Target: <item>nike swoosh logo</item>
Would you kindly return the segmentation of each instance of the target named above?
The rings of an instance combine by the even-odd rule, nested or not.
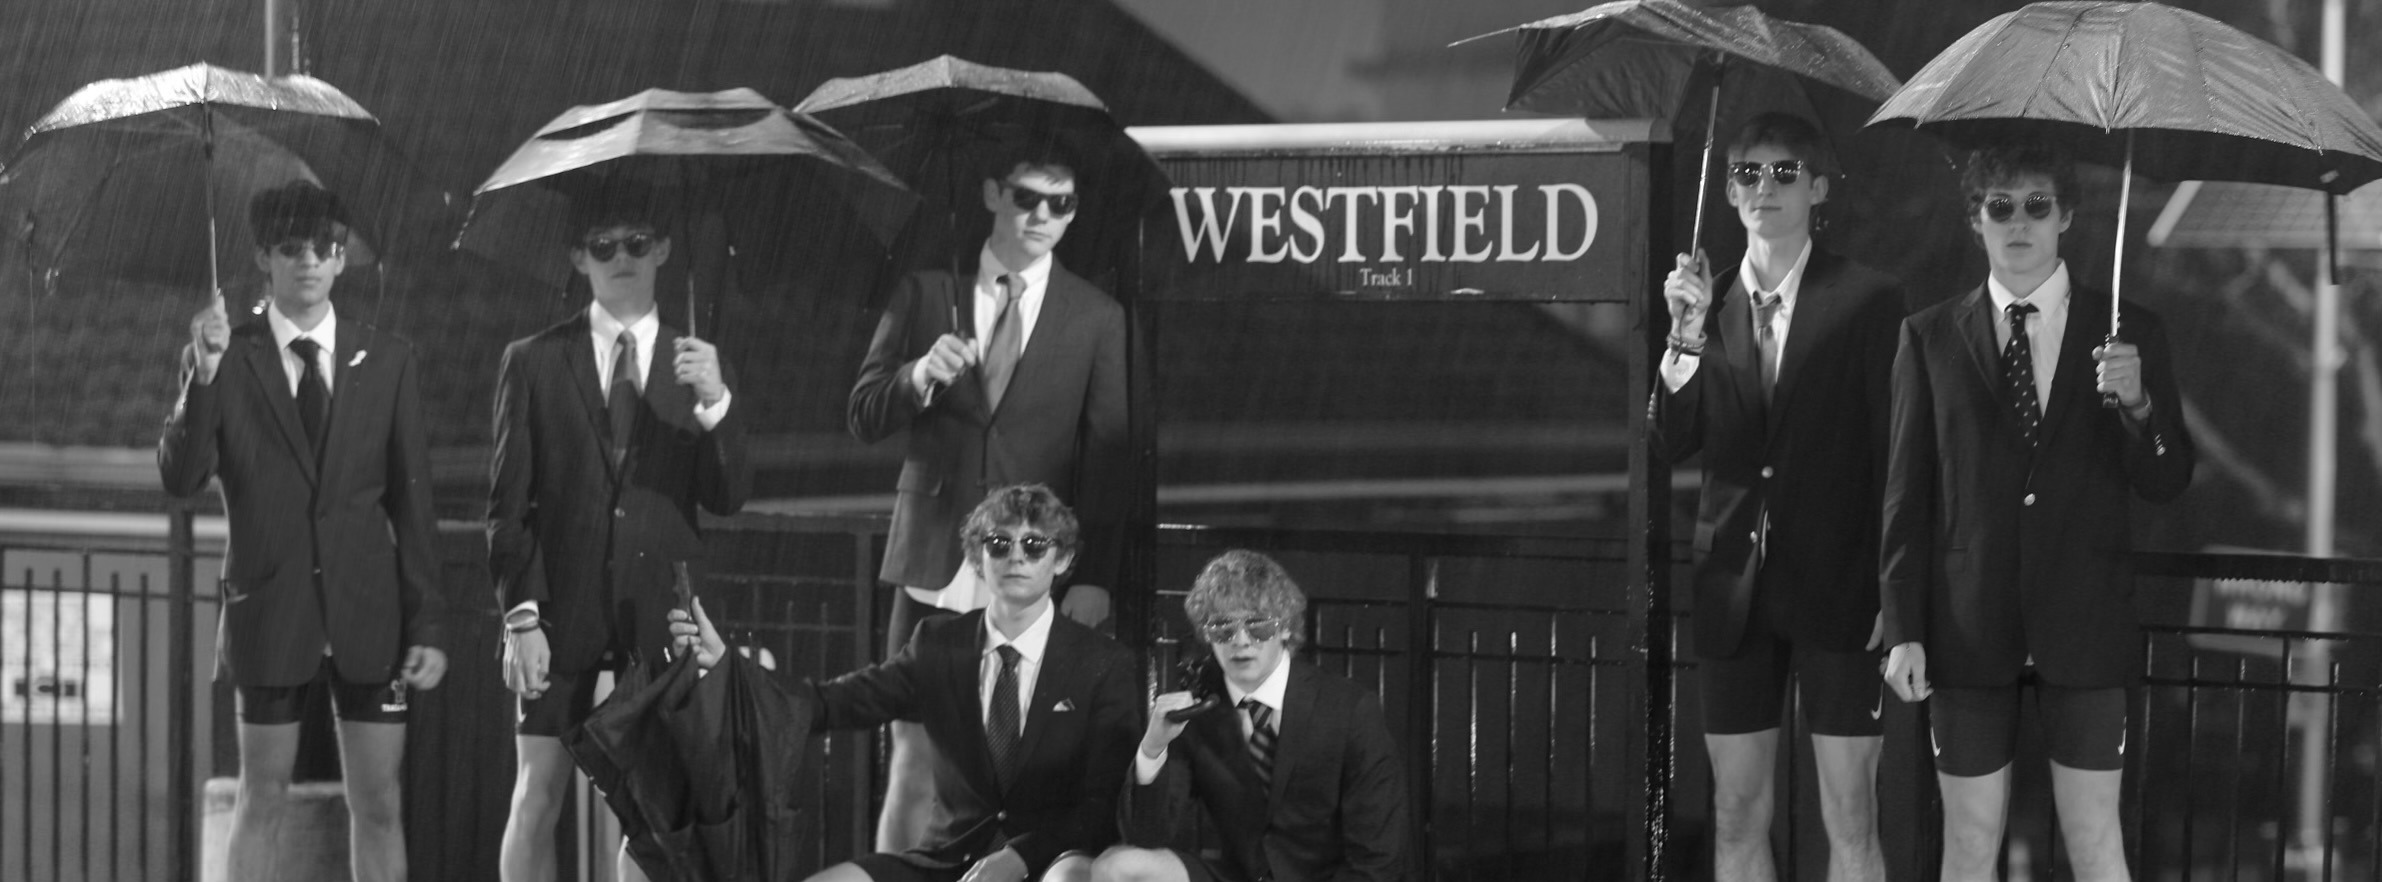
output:
[[[1882,711],[1884,695],[1884,690],[1881,688],[1877,704],[1872,710],[1871,717],[1874,721],[1882,718]]]
[[[1931,750],[1934,757],[1941,757],[1941,750],[1940,746],[1937,742],[1934,734],[1931,729],[1929,734]]]

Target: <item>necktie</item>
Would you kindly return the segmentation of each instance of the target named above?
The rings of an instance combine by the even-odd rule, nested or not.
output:
[[[1000,658],[1001,668],[995,682],[986,725],[986,734],[995,762],[997,776],[1004,790],[1017,773],[1021,733],[1017,668],[1022,654],[1013,646],[1004,643],[996,649]]]
[[[2038,431],[2042,413],[2037,394],[2031,347],[2027,334],[2026,317],[2038,311],[2031,303],[2012,303],[2006,310],[2010,328],[2010,338],[2002,353],[2002,371],[2005,382],[2009,385],[2023,434],[2030,447],[2038,444]]]
[[[607,405],[615,466],[624,458],[633,434],[640,395],[636,381],[636,347],[633,335],[624,329],[615,340],[613,365],[607,401]]]
[[[319,364],[320,344],[310,338],[301,337],[291,340],[289,347],[301,360],[303,368],[295,398],[312,453],[319,458],[328,417],[329,395]]]
[[[1277,735],[1272,724],[1272,708],[1253,698],[1244,698],[1238,706],[1248,714],[1251,724],[1248,750],[1260,781],[1270,786],[1277,741]]]
[[[1760,359],[1760,372],[1766,404],[1769,400],[1776,381],[1779,357],[1777,338],[1773,322],[1783,305],[1783,297],[1779,294],[1772,294],[1766,298],[1757,292],[1754,296],[1755,320]]]
[[[1016,308],[1015,275],[1002,275],[996,279],[996,317],[991,337],[985,351],[981,374],[989,409],[997,410],[1010,380],[1021,351],[1021,330]]]

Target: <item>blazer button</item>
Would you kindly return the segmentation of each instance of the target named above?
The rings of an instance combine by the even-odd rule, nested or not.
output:
[[[2029,493],[2024,496],[2022,501],[2023,505],[2032,506],[2036,501],[2036,494]]]
[[[1006,821],[1008,818],[1008,813],[1004,810],[996,812],[995,820],[1000,821]]]
[[[625,518],[626,515],[625,511],[625,507],[620,507],[615,509],[614,514],[616,518]]]
[[[1758,544],[1760,538],[1759,531],[1755,531],[1749,532],[1749,541],[1757,542]]]
[[[1772,467],[1766,466],[1761,469],[1760,474],[1765,479],[1773,477],[1774,471]]]

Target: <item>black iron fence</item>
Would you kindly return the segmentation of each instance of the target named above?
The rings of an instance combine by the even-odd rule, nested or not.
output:
[[[1703,878],[1707,782],[1694,737],[1693,677],[1647,701],[1642,635],[1678,642],[1682,613],[1650,632],[1634,621],[1620,541],[1168,526],[1158,530],[1157,584],[1170,587],[1150,611],[1150,689],[1164,688],[1184,634],[1179,592],[1206,557],[1225,547],[1256,547],[1282,559],[1313,597],[1308,657],[1377,690],[1407,756],[1418,873],[1434,879],[1600,879],[1629,874],[1652,849],[1676,878]],[[6,525],[0,576],[0,880],[196,878],[199,782],[225,767],[228,703],[207,686],[215,610],[212,561],[220,542],[184,507],[166,517],[45,514]],[[2195,580],[2228,578],[2343,586],[2382,584],[2382,562],[2231,555],[2141,554],[2139,593],[2151,619],[2128,747],[2127,843],[2135,871],[2146,878],[2367,879],[2382,873],[2372,831],[2382,828],[2382,635],[2190,626],[2187,613]],[[881,591],[873,583],[882,519],[748,516],[714,522],[714,565],[706,591],[732,635],[792,676],[839,673],[877,658]],[[444,545],[463,633],[449,684],[421,700],[407,779],[416,874],[490,880],[509,776],[509,704],[495,680],[493,602],[479,573],[477,531],[455,523]],[[822,865],[857,851],[871,839],[881,757],[874,737],[854,732],[807,744],[805,852]],[[1919,713],[1908,709],[1891,728],[1882,787],[1895,878],[1933,878],[1936,817]],[[2012,879],[2064,875],[2038,749],[2024,741],[2005,865]],[[1643,818],[1651,730],[1689,740],[1666,780],[1676,793],[1657,844]],[[1784,878],[1819,879],[1826,851],[1820,830],[1783,804],[1778,832]],[[1808,800],[1808,761],[1785,772],[1787,800]],[[1647,707],[1668,725],[1646,726]]]

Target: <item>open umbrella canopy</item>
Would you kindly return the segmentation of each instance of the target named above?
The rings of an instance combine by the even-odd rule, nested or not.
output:
[[[1575,13],[1528,23],[1471,39],[1511,32],[1519,35],[1508,108],[1593,117],[1675,117],[1696,64],[1725,64],[1735,58],[1806,78],[1873,101],[1882,101],[1901,85],[1891,72],[1859,43],[1833,28],[1773,18],[1750,6],[1702,8],[1671,0],[1616,0]]]
[[[349,263],[369,264],[392,244],[387,235],[402,229],[431,230],[442,225],[436,196],[417,191],[411,165],[382,138],[372,114],[328,84],[308,76],[269,77],[200,64],[141,77],[94,82],[79,89],[29,128],[27,140],[0,176],[0,213],[33,258],[51,277],[89,275],[192,286],[217,285],[222,276],[248,266],[253,247],[245,223],[247,199],[255,191],[303,177],[340,194],[357,229]]]
[[[1964,147],[2017,138],[2040,137],[2063,143],[2080,159],[2121,168],[2131,159],[2132,171],[2157,180],[2223,180],[2276,184],[2344,194],[2382,176],[2382,130],[2356,103],[2301,58],[2213,19],[2159,3],[2064,0],[2030,4],[1977,27],[1932,60],[1878,110],[1870,124],[1913,126]]]
[[[959,246],[988,219],[978,199],[986,161],[1004,147],[1046,144],[1075,162],[1083,208],[1058,250],[1062,262],[1079,272],[1094,273],[1114,264],[1119,249],[1129,244],[1135,219],[1165,198],[1169,180],[1091,91],[1063,73],[1021,71],[983,65],[946,55],[914,65],[867,76],[827,80],[795,106],[798,112],[814,114],[849,134],[904,179],[926,200],[913,233],[928,251]]]
[[[802,113],[790,113],[749,88],[693,94],[653,88],[607,104],[573,107],[545,125],[481,185],[456,245],[526,271],[558,288],[572,276],[566,252],[577,231],[568,228],[572,200],[600,190],[615,176],[635,179],[675,206],[689,231],[700,233],[717,222],[742,284],[750,290],[778,284],[787,273],[842,260],[879,261],[917,203],[896,177],[843,135]]]

